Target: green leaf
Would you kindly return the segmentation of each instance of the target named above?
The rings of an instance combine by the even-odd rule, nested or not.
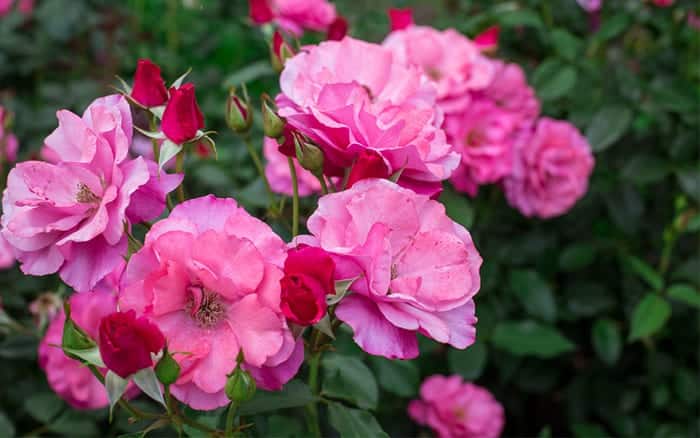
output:
[[[700,291],[692,285],[686,284],[675,284],[668,287],[667,293],[669,297],[694,307],[700,308]]]
[[[100,354],[99,348],[96,346],[91,348],[79,350],[66,347],[63,348],[64,351],[73,355],[79,358],[87,363],[103,368],[105,366]]]
[[[54,393],[39,393],[30,396],[24,400],[24,410],[30,414],[37,421],[44,424],[49,424],[61,411],[64,407],[64,403]]]
[[[563,96],[573,89],[577,81],[578,73],[575,67],[569,65],[565,65],[557,61],[551,61],[551,60],[542,64],[533,74],[533,85],[537,91],[537,95],[543,100],[553,100]]]
[[[581,40],[566,30],[564,29],[554,29],[551,33],[551,41],[554,48],[557,53],[564,58],[570,61],[575,60],[577,56],[581,51],[583,44]]]
[[[0,436],[4,437],[11,438],[15,436],[15,428],[12,422],[4,412],[0,411]]]
[[[554,327],[537,323],[537,322],[527,320],[525,321],[510,321],[499,323],[494,330],[491,340],[496,347],[507,351],[516,356],[534,356],[542,358],[551,358],[571,351],[575,349],[575,345],[565,337]]]
[[[397,395],[401,397],[411,397],[417,394],[419,385],[419,372],[418,368],[414,362],[401,360],[391,360],[377,356],[371,356],[370,360],[372,367],[375,371],[380,386],[386,391]]]
[[[572,425],[573,434],[575,438],[603,438],[609,436],[599,425],[592,423],[578,423]]]
[[[642,260],[634,256],[629,255],[625,255],[622,260],[625,265],[642,279],[655,290],[658,291],[662,289],[664,284],[663,278],[648,264]]]
[[[339,403],[329,403],[329,421],[332,427],[340,433],[341,438],[388,438],[388,436],[382,429],[372,414],[366,411],[346,407]]]
[[[160,171],[165,164],[178,154],[182,149],[182,145],[175,144],[175,143],[168,139],[165,139],[161,145],[160,149],[158,166]]]
[[[684,169],[676,173],[676,176],[681,187],[685,193],[697,202],[700,202],[700,169]]]
[[[335,339],[329,314],[326,314],[320,321],[314,324],[314,328],[325,334],[331,338],[331,339]]]
[[[136,386],[146,395],[157,402],[165,406],[165,402],[161,385],[154,369],[149,367],[140,370],[132,375],[131,377]]]
[[[326,301],[328,306],[338,303],[348,292],[351,285],[361,276],[357,276],[351,279],[341,280],[335,281],[335,294],[326,297]]]
[[[541,29],[545,28],[539,15],[530,10],[524,9],[514,11],[499,14],[497,18],[501,25],[505,27],[529,26]]]
[[[593,37],[598,41],[604,41],[615,37],[626,29],[630,22],[630,16],[625,14],[617,14],[604,20],[600,28]]]
[[[609,365],[615,364],[619,358],[622,350],[622,342],[620,332],[616,323],[610,319],[602,318],[598,318],[593,325],[591,336],[594,349],[601,360]]]
[[[242,404],[240,411],[240,415],[246,415],[258,414],[282,409],[300,407],[308,404],[314,401],[315,399],[307,385],[298,380],[292,380],[284,386],[282,390],[270,392],[258,390],[253,398],[249,401]]]
[[[457,192],[451,188],[446,187],[440,195],[440,202],[442,202],[448,215],[451,219],[469,229],[473,225],[475,213],[471,200],[465,195]]]
[[[638,304],[633,311],[630,330],[629,341],[634,341],[641,338],[647,337],[659,331],[667,321],[671,314],[671,308],[667,301],[655,293],[648,293]]]
[[[629,108],[618,105],[612,105],[601,108],[593,117],[586,130],[586,136],[594,152],[601,152],[609,147],[624,135],[630,125],[633,113]]]
[[[516,270],[510,272],[509,283],[511,291],[520,301],[522,305],[529,314],[549,322],[555,321],[556,317],[557,308],[554,296],[548,284],[536,271],[530,270]]]
[[[621,172],[621,176],[625,179],[639,185],[654,183],[659,181],[669,174],[669,168],[663,158],[646,154],[640,154],[629,158],[627,162],[624,166]]]
[[[125,392],[129,382],[128,380],[121,377],[112,371],[111,370],[106,373],[104,384],[108,396],[109,402],[110,418],[111,418],[115,405],[117,404],[122,396]]]
[[[559,259],[559,265],[562,270],[567,272],[571,272],[579,270],[588,266],[594,261],[596,253],[596,248],[594,245],[587,243],[577,243],[566,247],[561,253]]]
[[[100,433],[94,420],[86,416],[85,413],[72,410],[66,410],[54,421],[48,425],[50,431],[66,436],[75,437],[93,437],[100,436]]]
[[[248,65],[245,67],[235,72],[225,79],[224,84],[224,88],[237,87],[245,83],[250,82],[265,76],[271,76],[275,73],[268,60],[261,60]]]
[[[485,344],[478,339],[474,344],[463,350],[451,348],[448,352],[448,363],[450,371],[460,375],[467,380],[474,380],[480,377],[486,365],[488,357],[488,350]]]
[[[357,357],[342,355],[334,353],[324,355],[323,359],[324,379],[322,392],[324,395],[348,401],[364,409],[375,409],[378,401],[378,389],[376,380],[370,369]]]

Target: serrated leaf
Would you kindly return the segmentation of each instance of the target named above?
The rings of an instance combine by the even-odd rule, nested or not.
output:
[[[370,369],[357,357],[332,353],[324,355],[322,362],[324,374],[322,393],[328,396],[348,401],[363,409],[376,409],[379,394],[376,380]]]
[[[110,404],[110,419],[113,412],[114,407],[125,392],[129,382],[127,379],[124,379],[112,371],[108,371],[105,376],[105,382],[104,382]]]
[[[310,388],[305,384],[298,380],[293,380],[288,383],[279,391],[268,392],[263,390],[258,390],[253,398],[249,401],[242,404],[239,411],[240,415],[245,415],[245,416],[273,411],[281,409],[300,407],[315,401],[316,397],[312,394]]]
[[[338,403],[333,402],[329,404],[329,421],[332,427],[340,433],[341,438],[388,438],[388,436],[382,429],[372,414],[366,411],[350,408]]]
[[[542,319],[546,321],[551,322],[556,319],[557,308],[554,296],[549,285],[536,271],[530,270],[515,270],[510,272],[509,283],[511,291],[520,301],[525,310],[531,315]]]
[[[34,394],[25,399],[23,405],[25,411],[31,415],[34,419],[43,424],[48,424],[57,417],[64,407],[64,403],[54,393],[43,392],[42,393]]]
[[[668,287],[667,293],[669,297],[682,302],[689,305],[700,309],[700,291],[696,288],[689,284],[675,284]]]
[[[533,84],[539,97],[543,100],[552,100],[563,96],[573,89],[576,84],[578,73],[575,67],[555,62],[541,64],[543,65],[533,74]]]
[[[403,360],[391,360],[377,356],[371,356],[370,362],[377,376],[377,379],[381,387],[386,391],[402,397],[411,397],[417,394],[420,382],[419,379],[419,370],[415,362]]]
[[[638,276],[642,279],[650,286],[657,291],[662,289],[664,284],[663,278],[648,264],[642,260],[634,256],[626,255],[623,258],[623,263]]]
[[[633,114],[629,108],[618,105],[612,105],[601,108],[593,117],[586,130],[586,136],[594,152],[600,152],[608,148],[625,134],[631,123]]]
[[[565,337],[554,327],[525,320],[527,321],[512,321],[499,323],[495,328],[491,338],[492,343],[497,347],[517,356],[534,356],[542,358],[550,358],[575,350],[575,345]]]
[[[141,389],[147,396],[165,406],[165,400],[164,400],[162,387],[153,368],[145,368],[133,374],[131,378],[139,389]]]
[[[655,293],[648,293],[637,305],[633,312],[630,327],[629,341],[633,341],[650,336],[659,331],[665,324],[671,314],[671,308],[667,301]]]

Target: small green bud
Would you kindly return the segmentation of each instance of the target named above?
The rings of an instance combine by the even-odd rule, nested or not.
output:
[[[265,136],[272,138],[277,138],[282,136],[284,130],[285,122],[274,110],[270,107],[265,99],[263,99],[262,106],[263,128]]]
[[[243,96],[242,98],[237,95],[234,87],[230,90],[226,108],[226,122],[230,129],[238,133],[245,133],[251,128],[253,121],[253,113],[250,109],[250,102],[244,86],[243,91]]]
[[[155,370],[156,375],[159,381],[165,385],[170,385],[176,382],[180,374],[181,370],[179,365],[171,355],[166,347],[163,352],[163,356],[156,365]]]
[[[324,156],[322,151],[319,147],[299,136],[295,135],[294,140],[295,148],[297,159],[302,167],[315,175],[321,175],[323,171]]]
[[[243,370],[239,367],[237,367],[227,380],[225,387],[225,393],[230,400],[236,403],[241,403],[250,400],[254,395],[256,391],[256,382],[248,372]]]
[[[270,46],[270,58],[273,69],[278,73],[282,72],[287,59],[291,58],[295,55],[293,50],[281,35],[279,31],[275,31]]]

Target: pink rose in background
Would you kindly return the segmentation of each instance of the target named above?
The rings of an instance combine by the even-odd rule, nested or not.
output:
[[[4,16],[11,12],[14,2],[14,0],[0,0],[0,17]]]
[[[323,196],[319,201],[319,207],[308,220],[307,226],[312,236],[300,236],[297,242],[320,247],[332,255],[336,264],[336,279],[357,278],[350,289],[353,293],[345,297],[336,308],[336,316],[353,328],[355,341],[366,352],[391,358],[409,359],[418,356],[417,332],[462,350],[474,342],[476,318],[473,297],[480,288],[479,268],[482,260],[474,246],[468,231],[448,218],[442,204],[383,179],[366,179],[347,190]]]
[[[62,309],[49,325],[45,335],[39,346],[39,365],[45,371],[50,387],[75,409],[96,409],[105,407],[109,404],[105,388],[95,377],[90,370],[79,361],[67,357],[61,348],[63,328],[65,321],[65,315]],[[116,296],[113,292],[102,291],[74,294],[70,297],[71,315],[73,321],[93,339],[97,339],[100,320],[105,316],[115,311],[117,307]],[[134,395],[139,392],[134,388],[129,391],[129,395]]]
[[[413,12],[412,8],[391,8],[387,11],[389,18],[391,31],[395,31],[404,29],[414,25]]]
[[[475,36],[473,41],[479,48],[483,52],[489,53],[497,51],[498,46],[500,30],[500,26],[491,26],[479,34]]]
[[[700,30],[700,16],[699,16],[692,11],[691,10],[688,14],[687,21],[688,25],[696,30]]]
[[[19,11],[22,13],[26,15],[30,15],[33,11],[34,7],[34,0],[19,0],[18,7]]]
[[[306,29],[316,31],[326,31],[336,18],[335,6],[326,0],[249,0],[250,12],[250,17],[255,24],[262,24],[273,21],[285,31],[297,37],[301,36]]]
[[[494,67],[491,61],[482,55],[479,46],[457,31],[452,29],[442,31],[426,26],[411,26],[402,30],[392,31],[382,44],[394,54],[395,60],[405,65],[418,67],[436,85],[438,105],[447,114],[465,109],[470,103],[470,92],[484,89],[492,82]]]
[[[487,88],[475,93],[475,97],[491,100],[498,107],[508,112],[510,116],[515,118],[518,127],[529,127],[540,114],[540,104],[534,90],[529,85],[525,74],[520,65],[493,60],[494,74],[493,79]]]
[[[277,142],[273,139],[265,137],[263,145],[263,152],[266,160],[265,173],[273,192],[289,196],[293,196],[293,188],[287,156],[279,152]],[[293,159],[298,181],[298,190],[299,196],[308,196],[321,191],[321,186],[319,180],[310,172],[301,167],[297,160]]]
[[[423,381],[420,390],[420,399],[411,401],[408,407],[409,416],[418,423],[429,427],[435,431],[439,438],[499,438],[504,426],[505,416],[503,407],[488,390],[468,382],[464,382],[459,375],[448,376],[434,375]]]
[[[7,130],[5,126],[10,113],[0,104],[0,152],[5,160],[12,162],[16,162],[19,144],[16,136]]]
[[[4,269],[12,267],[15,263],[15,259],[13,247],[6,241],[4,237],[0,233],[0,269]]]
[[[266,389],[278,389],[297,372],[303,358],[303,345],[295,341],[280,310],[280,282],[286,251],[285,244],[265,223],[251,216],[230,199],[221,199],[210,195],[188,201],[177,206],[167,218],[155,224],[146,236],[145,246],[131,257],[123,277],[119,303],[121,311],[134,310],[138,316],[145,316],[159,328],[165,336],[170,351],[181,353],[173,355],[182,368],[181,376],[172,387],[172,395],[195,409],[214,409],[229,403],[224,390],[228,374],[235,369],[239,352],[244,356],[243,366],[251,371],[260,386]]]
[[[576,0],[580,7],[589,13],[593,13],[598,11],[601,9],[603,0]]]
[[[142,158],[128,159],[128,153],[132,143],[133,126],[129,105],[122,96],[114,95],[97,99],[87,108],[82,118],[66,110],[58,111],[59,126],[45,141],[44,155],[52,159],[53,163],[30,161],[18,164],[9,174],[7,187],[3,199],[2,234],[13,247],[24,273],[31,275],[45,275],[58,272],[64,281],[78,291],[88,291],[117,267],[127,249],[127,239],[124,229],[125,222],[159,215],[164,204],[164,191],[180,176],[153,178],[152,166]],[[139,205],[133,204],[135,197],[139,199]]]
[[[533,129],[517,141],[514,148],[514,162],[512,174],[505,178],[503,183],[507,200],[524,215],[530,217],[550,218],[566,213],[587,191],[589,178],[594,166],[594,159],[589,145],[586,140],[574,126],[567,122],[542,117]]]
[[[324,172],[330,176],[342,176],[345,168],[351,167],[360,152],[370,150],[379,153],[390,168],[389,175],[403,168],[401,185],[420,186],[422,190],[433,193],[441,188],[440,182],[448,178],[459,162],[459,156],[452,152],[441,129],[442,115],[435,107],[435,87],[425,80],[417,69],[398,63],[390,51],[380,46],[347,37],[341,41],[324,42],[317,46],[312,46],[287,61],[280,80],[282,93],[276,98],[280,115],[295,129],[312,139],[324,151]]]
[[[675,0],[652,0],[655,6],[660,7],[668,7],[673,5]]]

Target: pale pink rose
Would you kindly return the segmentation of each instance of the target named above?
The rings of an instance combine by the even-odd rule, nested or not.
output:
[[[10,162],[15,162],[17,158],[17,154],[19,145],[16,136],[10,132],[7,131],[5,127],[6,120],[10,113],[0,104],[0,151],[2,154],[4,159]]]
[[[358,182],[347,190],[323,196],[317,209],[308,220],[307,227],[313,236],[301,236],[296,242],[320,247],[332,255],[336,264],[336,277],[343,279],[357,278],[350,288],[352,293],[344,298],[336,309],[336,316],[353,328],[355,341],[366,352],[391,358],[409,359],[418,356],[417,332],[462,350],[474,342],[476,318],[473,297],[480,288],[479,270],[482,260],[465,228],[449,219],[442,204],[383,179],[366,179]]]
[[[128,159],[128,153],[131,146],[133,130],[131,111],[123,96],[114,95],[97,99],[87,108],[82,118],[66,110],[58,111],[59,126],[45,141],[44,153],[54,162],[27,161],[19,164],[10,172],[3,201],[2,234],[14,248],[24,274],[45,275],[58,272],[64,281],[78,291],[88,291],[118,266],[127,249],[127,239],[124,229],[126,223],[158,217],[165,204],[165,194],[178,185],[182,176],[157,174],[153,163],[140,158]]]
[[[462,158],[460,167],[453,173],[451,180],[457,189],[466,192],[472,196],[476,195],[478,186],[496,182],[506,175],[510,173],[512,165],[512,153],[513,143],[517,136],[518,120],[513,113],[506,111],[490,100],[481,98],[473,101],[465,111],[446,116],[444,128],[455,151],[459,152]]]
[[[5,239],[0,232],[0,269],[4,269],[12,267],[15,262],[15,257],[13,248]]]
[[[67,357],[61,348],[63,328],[65,321],[65,314],[61,308],[58,314],[51,322],[39,346],[39,365],[46,373],[49,385],[56,393],[73,407],[77,409],[96,409],[105,407],[109,404],[106,390],[87,367],[80,362]],[[116,295],[112,292],[103,291],[74,294],[70,297],[71,319],[93,339],[97,339],[100,320],[105,316],[117,310]],[[133,387],[129,391],[130,396],[136,395],[139,391]]]
[[[305,29],[317,31],[325,31],[336,18],[336,10],[334,5],[326,0],[270,0],[270,6],[275,17],[274,20],[282,29],[298,37],[302,35]]]
[[[481,53],[480,47],[463,35],[452,28],[442,31],[426,26],[411,26],[404,29],[391,32],[382,44],[394,53],[396,60],[402,64],[419,67],[436,85],[438,103],[441,108],[447,114],[465,109],[470,101],[470,92],[484,89],[491,83],[494,71],[493,63]]]
[[[494,74],[493,79],[487,88],[479,92],[475,93],[475,98],[483,98],[493,101],[495,105],[507,112],[516,119],[519,128],[529,127],[539,115],[540,111],[540,104],[533,89],[528,85],[526,76],[521,67],[516,64],[494,60],[492,62],[494,66]]]
[[[265,137],[263,147],[263,152],[266,160],[265,173],[273,192],[289,196],[293,196],[293,188],[287,156],[279,152],[278,147],[278,143],[273,139]],[[298,181],[298,190],[299,196],[308,196],[321,191],[321,186],[319,180],[310,172],[302,168],[296,159],[293,159]]]
[[[371,150],[379,153],[387,165],[390,175],[402,169],[401,184],[408,186],[422,186],[427,192],[439,190],[441,181],[447,179],[459,163],[459,155],[452,152],[441,128],[442,114],[435,106],[435,88],[415,67],[405,66],[398,62],[389,50],[380,46],[347,37],[340,41],[325,42],[308,48],[287,61],[280,80],[282,93],[277,98],[279,113],[295,129],[312,139],[324,151],[324,172],[330,176],[343,176],[344,170],[352,165],[361,151]]]
[[[243,354],[243,366],[251,370],[261,388],[278,389],[297,372],[303,358],[280,310],[280,282],[286,251],[285,244],[265,223],[251,216],[231,199],[216,198],[212,195],[188,201],[177,206],[167,219],[157,222],[147,234],[144,247],[131,257],[123,277],[119,301],[120,311],[136,310],[137,315],[146,315],[163,333],[182,370],[180,377],[171,388],[172,394],[181,401],[196,409],[214,409],[229,403],[224,391],[227,376],[235,369],[239,353]]]
[[[598,11],[601,9],[603,0],[576,0],[580,7],[584,9],[586,12],[593,13]]]
[[[429,427],[435,431],[439,438],[499,438],[504,426],[505,416],[503,407],[488,390],[468,382],[464,382],[460,376],[456,375],[451,376],[433,375],[423,382],[420,389],[420,399],[411,401],[408,407],[409,416],[418,423]]]
[[[587,191],[589,178],[594,166],[594,159],[589,145],[586,140],[574,126],[567,122],[542,117],[531,132],[516,141],[514,149],[513,171],[503,182],[507,201],[524,215],[530,217],[550,218],[566,213]]]

